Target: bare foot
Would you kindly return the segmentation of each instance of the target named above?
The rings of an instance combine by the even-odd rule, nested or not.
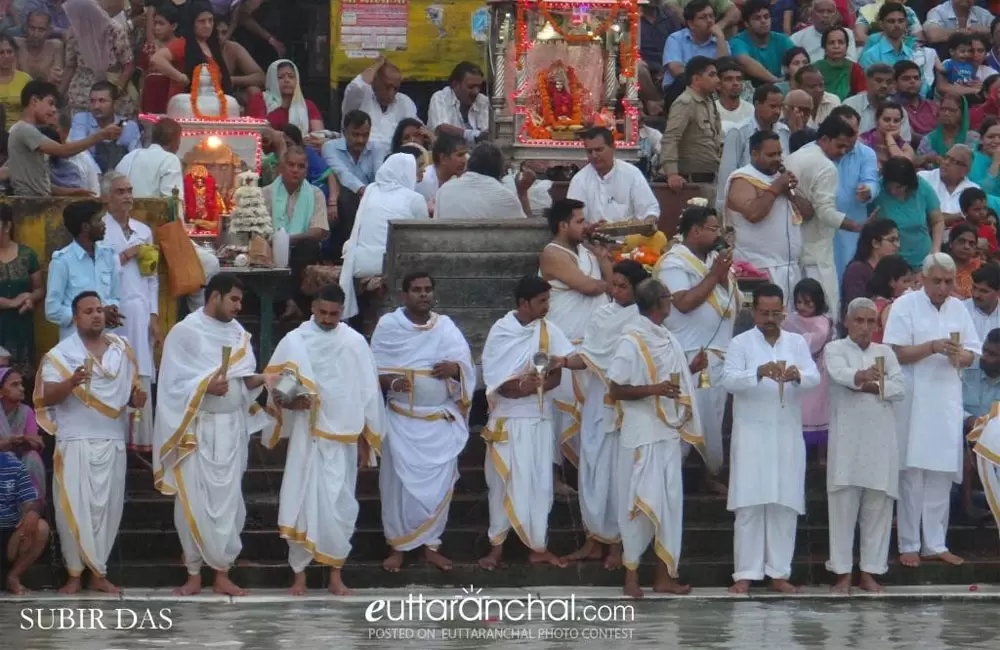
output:
[[[643,592],[639,584],[637,571],[627,571],[623,592],[625,596],[636,599],[642,599],[644,596]]]
[[[883,593],[884,589],[882,585],[877,582],[871,574],[862,572],[859,583],[860,588],[865,591],[872,593]]]
[[[582,560],[600,560],[602,556],[602,550],[601,545],[591,538],[587,538],[585,544],[578,550],[564,557],[563,560],[568,563],[576,562]]]
[[[902,553],[899,557],[900,564],[906,567],[915,568],[920,566],[920,556],[916,553]]]
[[[437,551],[429,548],[425,547],[424,552],[424,560],[430,564],[445,572],[450,571],[453,567],[452,562],[446,557]]]
[[[296,596],[305,596],[307,592],[306,579],[304,571],[299,573],[294,573],[293,584],[289,590],[289,595]]]
[[[238,597],[247,595],[248,591],[241,588],[231,581],[226,572],[216,572],[213,588],[213,593],[223,594]]]
[[[22,585],[19,579],[19,576],[9,575],[6,580],[6,587],[7,591],[15,595],[26,595],[30,591]]]
[[[933,561],[938,561],[946,563],[953,566],[960,566],[964,564],[964,559],[948,551],[946,551],[937,555],[927,556],[925,559]]]
[[[546,550],[542,552],[532,552],[529,556],[529,563],[534,564],[550,564],[559,568],[565,568],[567,565],[563,559]]]
[[[63,587],[58,590],[58,593],[65,594],[78,594],[82,589],[80,577],[73,577],[71,576]]]
[[[604,567],[606,570],[613,571],[620,569],[622,566],[622,544],[611,544],[608,555],[604,563]]]
[[[346,586],[343,582],[340,569],[333,568],[335,569],[331,569],[330,578],[330,584],[328,590],[331,594],[339,596],[347,596],[351,595],[351,591]]]
[[[173,595],[178,596],[186,596],[199,594],[202,588],[200,575],[189,575],[185,584],[173,591]]]
[[[800,589],[792,584],[786,579],[772,579],[769,588],[770,590],[778,593],[793,594],[799,593]]]
[[[729,593],[736,594],[749,594],[751,583],[749,580],[741,580],[734,583],[729,589]]]
[[[656,593],[666,593],[678,595],[688,595],[691,591],[691,585],[681,584],[668,576],[664,576],[659,578],[654,582],[653,591]]]
[[[488,571],[492,571],[499,567],[502,551],[502,546],[493,546],[491,552],[478,561],[479,567]]]
[[[382,565],[383,570],[392,573],[398,572],[403,563],[404,557],[403,552],[393,549],[388,558],[385,559]]]
[[[112,594],[118,594],[122,591],[104,577],[91,576],[88,586],[89,590]]]
[[[849,595],[851,590],[852,574],[844,574],[838,576],[837,580],[831,588],[831,593]]]

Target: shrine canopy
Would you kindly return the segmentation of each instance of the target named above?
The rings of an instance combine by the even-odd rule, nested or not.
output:
[[[591,126],[605,126],[612,130],[617,141],[616,148],[626,154],[638,147],[638,87],[636,77],[638,54],[639,0],[499,0],[491,3],[491,69],[494,88],[492,97],[494,139],[509,145],[513,158],[570,160],[584,157],[579,132]]]

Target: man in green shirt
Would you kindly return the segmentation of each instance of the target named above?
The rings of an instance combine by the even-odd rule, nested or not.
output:
[[[743,67],[744,73],[756,83],[776,83],[782,78],[782,59],[786,51],[795,45],[785,33],[771,30],[771,6],[769,0],[749,0],[742,6],[742,17],[747,29],[730,39],[731,54],[738,60]]]

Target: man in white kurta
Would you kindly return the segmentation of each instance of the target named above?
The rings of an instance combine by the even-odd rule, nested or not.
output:
[[[587,224],[596,224],[602,221],[612,222],[649,220],[654,223],[660,218],[660,206],[647,180],[639,169],[630,163],[616,159],[613,133],[606,128],[599,127],[589,130],[582,138],[589,162],[575,174],[571,180],[566,196],[584,203],[583,213]]]
[[[980,341],[984,343],[989,332],[1000,327],[1000,268],[995,264],[986,264],[972,274],[972,297],[963,301],[972,319]]]
[[[554,238],[543,248],[539,262],[539,272],[542,278],[552,286],[548,319],[562,331],[574,346],[579,346],[583,339],[584,330],[595,311],[609,302],[607,294],[611,273],[610,257],[605,249],[584,245],[584,203],[573,199],[556,200],[546,214]],[[577,468],[581,465],[580,452],[581,411],[584,407],[587,373],[582,370],[567,370],[563,371],[563,382],[560,392],[554,396],[556,436],[557,464],[560,464],[559,451]],[[573,491],[557,479],[555,489],[558,496],[571,495]]]
[[[278,529],[289,546],[289,563],[295,575],[291,595],[306,594],[306,567],[314,561],[331,567],[329,591],[337,595],[348,595],[340,571],[349,553],[359,507],[355,494],[359,460],[365,467],[382,447],[384,411],[374,358],[363,336],[340,321],[345,297],[338,284],[323,288],[312,302],[312,318],[285,336],[275,350],[264,374],[294,376],[302,391],[289,402],[274,393],[268,409],[275,419],[262,430],[262,443],[272,449],[282,437],[289,440],[280,495]]]
[[[149,226],[131,217],[133,201],[132,185],[128,178],[116,172],[110,172],[102,177],[102,193],[108,206],[108,212],[103,218],[106,229],[104,243],[112,247],[119,256],[118,278],[119,310],[125,321],[117,331],[128,341],[136,356],[143,391],[149,393],[155,374],[153,348],[159,335],[158,320],[159,296],[159,269],[154,267],[144,275],[139,264],[140,246],[153,244],[153,235]],[[153,420],[152,403],[148,400],[138,420],[132,422],[130,446],[141,451],[152,451]]]
[[[981,419],[976,425],[969,437],[974,443],[973,449],[977,471],[985,491],[989,508],[998,526],[1000,526],[1000,418],[996,417],[997,410],[995,409],[989,415]]]
[[[734,275],[731,271],[732,250],[717,251],[717,244],[720,238],[720,223],[712,208],[693,206],[685,209],[681,216],[679,227],[684,242],[672,246],[656,265],[656,276],[671,292],[673,303],[666,325],[678,339],[690,362],[704,352],[708,366],[701,372],[707,375],[709,387],[696,389],[695,405],[698,410],[704,433],[706,463],[710,474],[716,477],[721,473],[724,460],[722,428],[728,392],[721,386],[725,354],[732,336],[735,315],[740,311],[741,295]],[[726,487],[717,479],[707,481],[707,487],[723,491]]]
[[[154,485],[162,494],[175,496],[174,521],[184,554],[189,580],[174,593],[188,595],[201,592],[201,565],[208,564],[215,572],[213,591],[235,596],[247,593],[231,582],[228,573],[242,549],[240,537],[246,514],[241,481],[246,468],[250,432],[258,431],[267,419],[255,401],[264,380],[257,373],[250,335],[235,319],[242,307],[242,285],[236,277],[225,273],[214,276],[205,289],[206,305],[174,326],[165,339],[161,360],[154,431]]]
[[[902,399],[905,385],[899,364],[890,346],[872,342],[871,335],[880,326],[875,304],[867,298],[857,298],[849,304],[845,318],[848,337],[827,344],[824,360],[830,380],[829,415],[830,419],[827,482],[829,517],[830,558],[825,567],[839,577],[832,590],[836,593],[849,593],[852,582],[855,528],[860,527],[860,588],[870,592],[881,592],[882,588],[872,576],[886,573],[894,502],[898,496],[899,458],[893,402]]]
[[[493,550],[479,562],[481,567],[491,571],[498,566],[502,555],[502,546],[511,528],[531,551],[529,558],[532,563],[548,563],[564,568],[565,562],[547,550],[547,523],[553,500],[553,430],[551,392],[559,386],[566,355],[573,353],[573,346],[556,325],[547,319],[550,285],[539,277],[527,276],[519,281],[515,289],[516,310],[510,312],[492,326],[485,342],[482,358],[482,370],[489,410],[489,419],[482,435],[487,444],[486,480],[489,490],[489,539]],[[542,355],[547,355],[548,365],[542,365]],[[533,365],[537,356],[540,370]]]
[[[625,594],[632,597],[643,597],[638,582],[638,564],[651,542],[658,560],[654,591],[684,594],[691,588],[676,582],[681,551],[683,522],[682,441],[702,449],[703,442],[698,414],[693,402],[694,385],[685,353],[677,340],[663,325],[670,310],[670,293],[660,282],[651,279],[641,282],[636,290],[636,303],[642,316],[628,324],[607,373],[612,398],[619,401],[623,412],[618,473],[619,517],[623,546],[623,562],[626,568]]]
[[[897,533],[901,565],[912,567],[919,566],[921,556],[937,559],[953,564],[962,564],[962,559],[949,552],[946,543],[952,481],[961,482],[964,454],[962,384],[959,368],[969,367],[982,346],[969,313],[960,300],[951,296],[955,282],[955,264],[949,255],[937,253],[925,258],[923,289],[905,294],[894,302],[883,336],[883,342],[893,346],[906,378],[907,390],[897,416],[901,465],[899,506],[897,510]]]
[[[438,551],[447,522],[454,488],[459,475],[458,458],[468,439],[467,414],[476,385],[477,376],[470,349],[462,333],[450,318],[431,311],[434,300],[434,281],[428,274],[409,274],[402,281],[402,307],[383,316],[374,331],[371,344],[382,386],[388,396],[386,419],[387,435],[382,451],[382,467],[379,475],[383,524],[391,553],[382,566],[389,572],[399,571],[404,552],[424,547],[424,559],[443,571],[451,568],[451,562]]]
[[[116,538],[123,508],[126,472],[126,445],[128,406],[141,407],[147,399],[138,382],[138,370],[133,352],[124,338],[105,331],[105,321],[101,301],[94,292],[84,292],[74,299],[72,307],[76,332],[65,338],[43,357],[36,382],[34,399],[39,425],[57,439],[54,460],[53,493],[56,525],[69,578],[61,593],[78,593],[81,588],[81,575],[86,568],[91,572],[90,589],[114,593],[119,590],[106,579],[108,559]]]
[[[818,385],[820,376],[805,339],[800,335],[780,330],[784,312],[783,292],[775,285],[767,284],[754,291],[753,312],[755,327],[733,339],[728,350],[723,373],[723,386],[733,394],[733,422],[728,509],[735,512],[735,554],[734,593],[748,593],[751,581],[771,577],[773,590],[788,593],[798,590],[788,582],[795,545],[797,517],[805,513],[804,487],[806,456],[802,428],[801,398],[804,392]]]

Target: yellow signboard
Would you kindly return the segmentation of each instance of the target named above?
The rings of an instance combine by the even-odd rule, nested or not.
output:
[[[363,71],[379,53],[400,68],[405,79],[421,81],[442,81],[447,79],[455,65],[466,60],[482,64],[485,60],[485,40],[488,36],[487,9],[482,0],[331,0],[331,83],[347,81]],[[406,28],[401,27],[399,14],[401,4],[407,8]]]

